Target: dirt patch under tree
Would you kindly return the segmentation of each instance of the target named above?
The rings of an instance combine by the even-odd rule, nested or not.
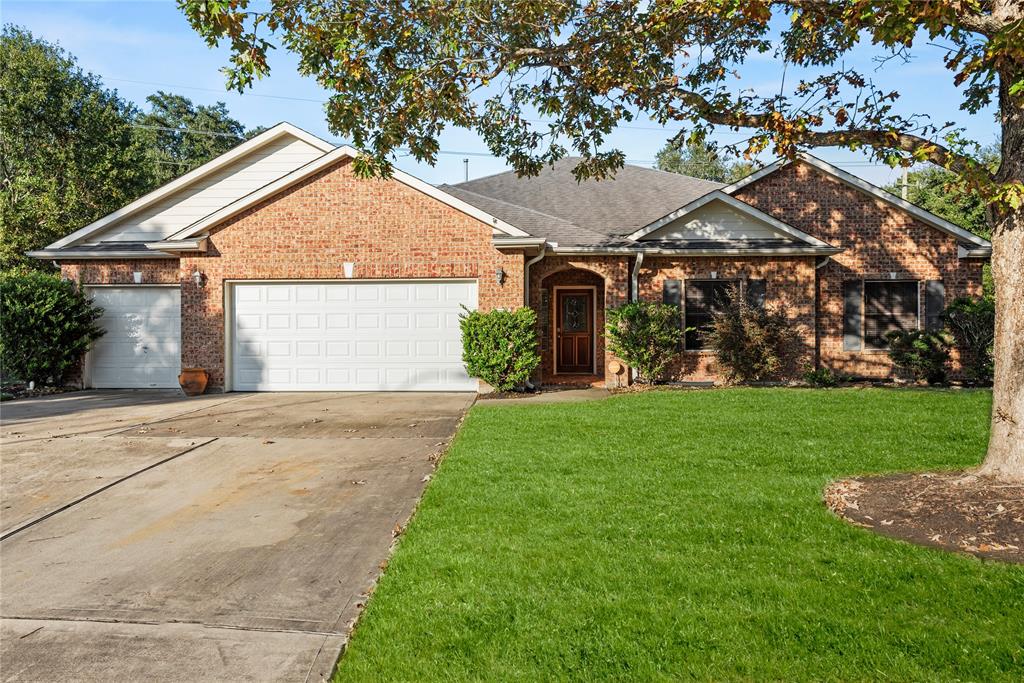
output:
[[[1008,484],[962,472],[945,473],[898,474],[885,476],[852,478],[834,482],[825,491],[825,502],[833,512],[851,522],[887,536],[922,545],[971,554],[976,556],[1024,564],[1024,484]]]

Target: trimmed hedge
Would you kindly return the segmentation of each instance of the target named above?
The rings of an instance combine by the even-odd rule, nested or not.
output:
[[[681,312],[677,306],[653,302],[637,301],[608,309],[606,331],[609,349],[617,356],[637,370],[639,383],[653,383],[660,380],[666,368],[678,354],[683,332],[680,328]]]
[[[0,274],[0,368],[5,380],[34,381],[38,384],[62,384],[69,370],[73,368],[95,340],[105,332],[95,324],[104,311],[91,305],[91,301],[72,282],[61,280],[58,276],[36,271],[10,271]]]
[[[495,310],[484,312],[467,310],[460,318],[463,348],[463,360],[470,376],[482,379],[499,391],[508,391],[524,385],[541,362],[537,348],[536,315],[532,309],[525,307],[515,311]]]

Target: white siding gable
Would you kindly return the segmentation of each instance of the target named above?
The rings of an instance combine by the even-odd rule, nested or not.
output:
[[[161,240],[234,201],[266,185],[323,155],[324,151],[307,142],[290,135],[284,136],[258,148],[208,176],[200,178],[159,202],[143,208],[137,212],[119,219],[101,231],[90,235],[87,243],[129,241],[156,241]]]
[[[775,229],[767,223],[734,208],[719,200],[714,200],[644,236],[642,240],[727,240],[792,238]]]

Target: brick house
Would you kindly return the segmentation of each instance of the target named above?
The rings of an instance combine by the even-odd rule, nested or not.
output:
[[[174,387],[180,367],[204,367],[214,390],[472,390],[478,387],[462,366],[458,319],[463,307],[485,309],[531,306],[537,311],[543,361],[538,381],[619,384],[629,382],[629,371],[607,351],[603,331],[606,310],[635,298],[678,304],[681,325],[699,328],[733,287],[754,302],[784,307],[801,335],[806,363],[860,376],[888,377],[892,370],[881,339],[887,330],[933,326],[947,298],[981,294],[982,266],[992,251],[989,242],[811,156],[774,163],[730,186],[628,165],[611,180],[577,183],[566,159],[532,179],[505,172],[452,186],[432,186],[399,171],[389,180],[359,180],[352,171],[353,149],[332,145],[288,124],[280,124],[148,195],[30,255],[59,263],[63,274],[86,288],[103,308],[106,333],[85,359],[82,382],[95,388]],[[703,347],[699,334],[688,333],[671,378],[681,381],[717,380],[714,355]]]

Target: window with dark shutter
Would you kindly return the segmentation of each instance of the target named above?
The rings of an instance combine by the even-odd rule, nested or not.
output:
[[[686,350],[700,350],[705,348],[701,333],[709,328],[715,313],[720,311],[728,300],[733,287],[737,285],[736,281],[726,280],[687,280],[685,284],[685,324],[687,328],[696,328],[686,330],[684,341]]]
[[[874,350],[884,350],[889,347],[885,336],[890,330],[909,331],[919,328],[919,312],[918,283],[905,281],[870,281],[864,283],[864,339],[866,348]]]

